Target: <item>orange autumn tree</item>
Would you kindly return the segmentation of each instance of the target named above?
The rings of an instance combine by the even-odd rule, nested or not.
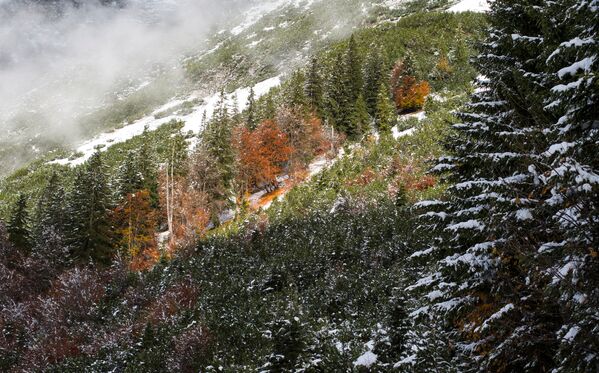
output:
[[[426,98],[430,92],[430,86],[428,82],[424,81],[417,81],[416,77],[413,74],[413,70],[410,61],[407,59],[396,63],[392,72],[390,82],[394,100],[396,107],[399,112],[409,112],[419,110],[423,108]]]
[[[293,151],[293,147],[289,145],[288,135],[284,134],[274,121],[270,120],[266,120],[259,125],[253,132],[245,127],[238,127],[235,131],[233,138],[233,146],[236,152],[238,169],[236,181],[242,194],[254,187],[260,187],[265,186],[270,189],[276,184],[276,177],[282,173],[286,162],[288,162]]]
[[[177,248],[191,245],[203,234],[210,221],[210,211],[209,196],[207,192],[201,190],[201,185],[195,185],[193,178],[188,178],[180,176],[175,176],[167,181],[166,173],[163,169],[159,179],[160,189],[159,187],[160,204],[163,208],[162,213],[162,219],[167,221],[169,212],[166,209],[166,199],[169,198],[169,203],[171,212],[170,223],[171,227],[169,230],[170,234],[164,248],[167,254],[171,255],[175,252]]]
[[[307,115],[300,110],[294,110],[287,107],[283,107],[277,113],[276,121],[278,126],[288,137],[289,145],[294,149],[289,159],[290,167],[291,174],[306,168],[315,155],[321,154],[330,148],[330,142],[327,141],[323,128],[321,120],[313,113]]]
[[[115,231],[118,237],[118,244],[130,261],[130,265],[133,270],[142,270],[150,268],[156,261],[159,255],[157,249],[155,235],[157,224],[157,215],[155,211],[152,207],[152,199],[149,190],[141,190],[134,193],[129,193],[113,212],[113,216]]]
[[[177,247],[185,247],[194,244],[205,232],[210,220],[210,214],[207,194],[190,186],[189,183],[178,183],[175,188],[173,228],[173,245],[169,246],[170,254]]]
[[[235,179],[236,188],[242,198],[248,190],[257,185],[258,176],[263,168],[267,167],[268,160],[261,155],[259,140],[253,131],[244,126],[239,126],[234,130],[233,139],[233,146],[236,156],[237,171]]]

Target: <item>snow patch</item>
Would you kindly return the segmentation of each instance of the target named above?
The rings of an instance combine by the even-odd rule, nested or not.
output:
[[[587,73],[591,71],[592,66],[597,56],[591,56],[593,57],[588,57],[576,62],[568,67],[563,68],[558,71],[558,77],[561,79],[568,75],[572,75],[573,76],[578,73],[579,70],[582,70],[583,73]]]
[[[525,209],[520,209],[516,211],[515,216],[517,220],[521,221],[532,220],[533,218],[532,214],[529,209],[527,209],[523,208]]]
[[[482,12],[480,13],[488,12],[490,9],[489,2],[486,0],[462,0],[448,9],[449,12],[464,12],[468,11],[477,12]]]
[[[66,159],[61,159],[50,162],[52,164],[75,166],[85,163],[99,148],[104,151],[113,145],[124,142],[142,134],[146,128],[149,130],[155,130],[161,126],[173,120],[177,120],[185,122],[184,126],[181,130],[185,133],[189,131],[199,133],[203,128],[202,118],[205,112],[207,121],[211,118],[218,104],[220,94],[217,93],[207,97],[202,100],[202,104],[198,106],[189,114],[181,116],[177,115],[173,115],[158,119],[153,115],[175,107],[187,100],[174,100],[164,105],[149,115],[131,124],[111,132],[104,133],[78,147],[75,152],[84,154],[74,160]],[[272,88],[280,85],[281,81],[280,75],[258,83],[253,87],[256,99],[265,94]],[[239,89],[227,96],[227,100],[237,99],[238,110],[242,110],[246,105],[250,95],[250,87]],[[197,97],[190,97],[187,99],[193,99]]]
[[[407,130],[399,132],[396,125],[392,129],[392,134],[393,138],[397,140],[398,139],[403,137],[410,136],[416,131],[416,128],[411,128]]]
[[[485,228],[484,224],[477,220],[467,220],[469,221],[457,223],[449,226],[445,229],[455,231],[466,229],[475,229],[481,231]]]
[[[573,341],[579,332],[580,331],[580,327],[576,326],[572,326],[563,338],[564,340],[569,342]]]
[[[378,356],[371,351],[368,351],[363,354],[354,362],[354,366],[358,367],[359,366],[369,367],[376,363]]]
[[[492,315],[486,320],[484,322],[480,328],[480,330],[485,330],[489,325],[492,321],[499,319],[509,312],[510,311],[514,309],[514,305],[511,303],[506,305]]]

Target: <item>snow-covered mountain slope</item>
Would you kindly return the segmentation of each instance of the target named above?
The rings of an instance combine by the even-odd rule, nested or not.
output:
[[[289,70],[315,48],[346,35],[368,15],[366,4],[358,0],[360,7],[355,11],[352,2],[279,0],[248,2],[229,1],[232,10],[199,11],[200,6],[178,1],[127,2],[128,9],[91,7],[66,13],[57,20],[53,16],[41,23],[38,32],[31,31],[30,45],[43,45],[38,49],[27,47],[21,52],[14,47],[15,40],[2,39],[3,50],[16,50],[0,72],[4,84],[0,90],[0,96],[12,99],[1,99],[0,122],[5,131],[0,135],[1,174],[55,148],[65,146],[87,154],[94,146],[108,146],[135,135],[146,125],[154,129],[166,120],[152,121],[152,115],[178,103],[196,100],[211,101],[222,87],[230,92],[270,80]],[[44,60],[49,59],[55,52],[62,58],[38,79],[30,80],[23,78]],[[1,27],[11,31],[19,30],[15,20],[21,17],[31,25],[31,13],[12,10],[13,20]],[[45,34],[65,31],[69,27],[75,29],[72,33],[74,40],[66,39],[62,45],[53,46],[54,40]],[[180,119],[189,121],[188,126],[198,129],[200,125],[193,120],[211,105],[205,105],[197,105],[196,112]],[[216,18],[204,26],[192,27],[193,17],[180,15],[181,8],[188,10],[200,24],[207,15]],[[175,28],[158,37],[154,32],[142,37],[149,23],[161,30]],[[93,46],[81,46],[89,37],[109,33]],[[349,15],[341,20],[327,21],[334,12]],[[115,42],[124,34],[135,38],[131,43]],[[108,32],[107,25],[120,25],[120,30]],[[89,17],[90,27],[77,23]],[[26,56],[31,56],[31,64],[20,63]],[[87,52],[97,60],[88,61]],[[225,60],[229,57],[235,61],[232,65]],[[153,44],[165,45],[157,49]],[[130,22],[142,25],[133,27]]]
[[[381,9],[399,9],[410,1],[318,0],[216,1],[166,0],[139,1],[129,0],[107,7],[86,5],[76,9],[65,7],[61,17],[40,15],[37,6],[25,11],[10,10],[11,18],[0,27],[10,36],[23,27],[29,36],[23,45],[10,38],[0,38],[1,50],[15,50],[13,54],[0,53],[0,102],[0,164],[0,175],[58,148],[84,153],[72,163],[79,164],[96,147],[106,148],[138,134],[145,126],[154,129],[172,119],[185,120],[187,128],[198,131],[201,125],[198,121],[204,110],[211,112],[211,103],[221,89],[231,92],[247,89],[261,82],[269,82],[304,63],[307,56],[350,33],[365,22],[380,21]],[[168,115],[157,119],[153,116],[182,103],[193,103],[192,113]],[[8,11],[0,6],[0,16],[7,18]],[[52,36],[65,33],[64,41]],[[47,69],[36,69],[47,61]]]
[[[232,23],[233,27],[219,29],[205,41],[205,49],[183,60],[192,72],[193,84],[183,88],[171,99],[148,114],[116,130],[100,134],[92,139],[77,145],[74,157],[55,160],[54,163],[76,165],[83,163],[98,148],[104,150],[115,144],[125,141],[142,133],[145,127],[151,131],[172,120],[179,120],[185,123],[184,131],[200,132],[205,111],[208,120],[218,100],[220,88],[235,90],[228,95],[231,102],[235,98],[240,110],[244,109],[252,86],[258,98],[280,82],[281,75],[303,62],[307,56],[319,47],[346,35],[368,15],[375,3],[358,2],[362,5],[354,16],[329,22],[314,22],[335,11],[345,13],[351,10],[349,3],[338,7],[342,2],[319,1],[271,0],[251,7]],[[197,103],[182,116],[173,109],[185,103]],[[230,66],[222,61],[221,54],[234,53],[233,59],[239,62]],[[247,65],[247,70],[239,69],[240,65]],[[174,112],[169,115],[161,115],[165,112]]]
[[[205,121],[210,119],[218,103],[220,94],[214,94],[199,100],[198,104],[189,113],[181,115],[175,112],[162,118],[159,114],[176,107],[186,102],[193,102],[196,97],[190,96],[188,100],[174,100],[159,108],[150,115],[114,131],[104,133],[80,145],[76,150],[77,156],[73,158],[61,159],[50,162],[52,163],[75,166],[84,163],[98,149],[105,150],[111,146],[128,140],[141,134],[146,130],[154,130],[166,123],[175,120],[184,122],[183,132],[193,131],[197,134],[202,130]],[[227,96],[227,100],[232,101],[236,99],[239,111],[244,109],[250,94],[250,88],[245,87],[237,90]],[[272,88],[280,84],[280,77],[274,77],[261,82],[252,87],[257,99]]]

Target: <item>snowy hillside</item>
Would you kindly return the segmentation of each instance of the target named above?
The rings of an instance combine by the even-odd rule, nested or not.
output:
[[[145,117],[171,101],[210,97],[224,87],[230,92],[280,75],[313,49],[345,35],[368,15],[367,7],[340,22],[312,24],[314,20],[304,17],[327,18],[330,11],[348,12],[353,6],[346,2],[279,0],[252,2],[227,1],[221,2],[176,0],[178,1],[125,2],[116,7],[96,7],[91,5],[73,9],[68,5],[60,6],[59,18],[46,14],[47,8],[33,6],[29,8],[15,7],[0,8],[0,19],[8,20],[1,27],[6,31],[0,41],[0,78],[4,83],[0,89],[0,123],[6,130],[0,134],[0,158],[4,160],[0,174],[56,148],[81,147],[83,141]],[[220,64],[226,52],[244,60],[228,71]],[[18,28],[28,37],[23,41],[8,37],[19,33]],[[60,34],[66,34],[62,41],[52,36]],[[294,35],[291,43],[287,35]],[[34,68],[41,65],[46,69]]]

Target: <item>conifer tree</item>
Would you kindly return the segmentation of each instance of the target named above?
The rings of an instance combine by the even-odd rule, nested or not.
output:
[[[348,76],[345,69],[344,56],[339,53],[336,64],[337,68],[333,70],[327,91],[327,110],[330,116],[333,126],[341,132],[346,133],[351,130],[351,110],[353,102],[350,98],[354,95],[349,90],[350,87],[347,78]]]
[[[287,92],[285,92],[286,99],[285,100],[287,105],[298,110],[303,110],[307,107],[308,101],[305,91],[306,79],[304,74],[300,69],[292,74],[287,86],[288,87]]]
[[[354,35],[352,35],[349,41],[347,53],[346,54],[344,63],[345,77],[346,84],[348,85],[347,90],[349,96],[349,100],[352,104],[356,102],[359,96],[362,94],[364,85],[362,73],[362,64],[360,55]]]
[[[36,241],[38,242],[37,233],[41,227],[48,226],[53,226],[62,231],[64,227],[65,193],[63,188],[61,187],[58,175],[53,173],[43,190],[38,201],[35,220]]]
[[[379,91],[377,96],[377,100],[375,116],[375,123],[379,131],[384,134],[390,133],[395,121],[396,116],[394,107],[390,97],[388,85],[382,83],[379,88]]]
[[[127,154],[121,166],[119,167],[117,179],[118,197],[120,199],[134,192],[143,188],[144,180],[138,166],[138,161],[142,158],[138,158],[136,152],[130,150]]]
[[[403,355],[407,352],[407,337],[409,333],[409,317],[403,295],[395,294],[386,305],[386,311],[384,321],[386,331],[384,338],[380,338],[375,345],[375,352],[381,361],[383,361],[387,364],[393,364],[400,360]]]
[[[31,239],[29,227],[29,215],[27,209],[27,198],[24,194],[20,194],[18,198],[7,226],[7,230],[10,242],[14,245],[14,247],[28,254],[31,248]]]
[[[425,208],[423,229],[436,232],[440,239],[416,257],[434,264],[414,288],[428,291],[429,304],[420,307],[419,314],[435,321],[441,340],[447,340],[451,355],[445,364],[486,371],[586,371],[597,367],[597,356],[589,353],[588,346],[597,346],[598,331],[590,326],[597,303],[586,299],[596,298],[597,258],[589,248],[597,245],[596,221],[597,151],[597,143],[592,123],[596,122],[596,52],[597,8],[593,11],[586,1],[547,2],[498,0],[492,4],[490,35],[477,61],[481,74],[485,76],[466,111],[460,114],[463,123],[454,126],[460,135],[450,140],[452,155],[441,159],[435,171],[451,171],[448,177],[454,184],[445,201],[428,201],[420,205]],[[422,361],[435,352],[425,348],[421,357]],[[457,324],[464,327],[447,329],[443,326]],[[572,47],[580,52],[571,54],[566,51]]]
[[[243,119],[240,110],[239,99],[237,93],[233,93],[232,101],[230,105],[230,119],[232,123],[233,127],[234,126],[243,122]]]
[[[253,87],[250,90],[246,112],[246,123],[247,127],[251,130],[255,129],[258,123],[257,119],[256,106],[255,93]]]
[[[217,160],[217,166],[225,184],[228,186],[233,176],[233,168],[234,154],[231,143],[233,126],[234,124],[230,117],[228,106],[226,102],[226,98],[223,91],[212,120],[208,124],[202,134],[202,141],[210,152],[210,156]]]
[[[306,84],[305,93],[307,97],[308,103],[312,109],[321,119],[324,115],[325,108],[323,99],[324,91],[322,76],[321,75],[319,63],[317,58],[313,57],[310,65],[308,75],[306,80]]]
[[[260,115],[261,113],[258,123],[265,120],[271,120],[276,117],[277,109],[277,105],[275,101],[274,94],[276,94],[272,91],[264,96],[263,101],[263,105]]]
[[[153,209],[154,208],[158,208],[159,203],[158,182],[158,177],[157,166],[153,150],[147,133],[144,131],[142,143],[138,150],[136,158],[136,166],[142,178],[142,189],[149,191]]]
[[[184,134],[179,131],[172,136],[170,141],[168,145],[168,161],[170,165],[173,169],[172,171],[175,176],[183,176],[187,173],[188,145]],[[227,122],[229,119],[227,116]]]
[[[567,0],[549,3],[546,19],[548,23],[546,30],[552,32],[544,38],[552,41],[546,53],[549,73],[548,78],[552,86],[545,107],[553,116],[554,120],[544,132],[550,142],[534,171],[543,187],[535,197],[545,201],[534,214],[546,221],[544,240],[538,243],[545,270],[553,275],[548,291],[558,305],[563,322],[557,334],[559,341],[558,354],[556,358],[557,372],[579,372],[596,370],[599,366],[599,356],[591,351],[599,351],[599,329],[597,325],[597,311],[599,307],[599,254],[599,145],[599,5],[598,1]],[[570,270],[563,270],[574,265]]]
[[[352,132],[348,133],[348,136],[352,139],[357,139],[364,134],[368,132],[371,122],[366,103],[362,95],[360,95],[356,101],[353,107],[351,120],[352,122]]]
[[[51,177],[43,191],[38,202],[35,219],[32,256],[39,263],[43,263],[38,273],[40,280],[48,285],[55,275],[59,273],[69,262],[69,250],[66,238],[67,218],[65,191],[61,185],[58,175],[54,173]]]
[[[295,370],[300,356],[305,347],[305,338],[303,334],[302,325],[298,317],[294,317],[289,319],[280,319],[275,321],[272,326],[273,332],[273,351],[269,359],[270,365],[273,371],[291,371]]]
[[[82,261],[91,260],[106,264],[110,261],[112,254],[112,249],[109,218],[109,213],[111,206],[109,185],[100,153],[96,152],[77,172],[67,204],[68,218],[68,238],[73,258]]]
[[[371,45],[364,64],[364,99],[366,102],[368,109],[368,113],[373,117],[375,116],[378,96],[380,85],[386,81],[386,60],[380,47],[376,45]]]

